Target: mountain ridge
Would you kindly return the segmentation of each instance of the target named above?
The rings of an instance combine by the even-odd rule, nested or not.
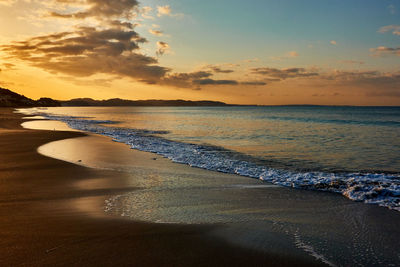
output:
[[[118,98],[114,98],[103,100],[97,100],[90,98],[76,98],[68,100],[55,100],[47,97],[43,97],[37,100],[34,100],[25,96],[14,92],[8,89],[2,88],[0,86],[0,107],[44,107],[67,106],[234,106],[234,105],[223,103],[225,102],[206,100],[196,101],[179,99],[175,100],[162,100],[158,99],[140,100],[131,100]]]

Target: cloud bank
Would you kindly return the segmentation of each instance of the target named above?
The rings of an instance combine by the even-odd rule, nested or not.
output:
[[[318,70],[299,67],[285,68],[279,68],[268,66],[263,66],[260,59],[246,60],[247,66],[257,66],[241,72],[243,76],[239,78],[233,76],[239,70],[233,65],[208,65],[200,71],[175,73],[171,68],[164,66],[159,62],[159,58],[172,50],[167,42],[159,40],[153,46],[152,56],[144,52],[141,46],[149,41],[135,30],[138,25],[146,16],[150,18],[150,13],[154,11],[153,15],[165,18],[178,16],[171,11],[171,6],[159,6],[154,10],[150,7],[141,7],[137,0],[49,0],[63,7],[48,14],[54,19],[73,21],[76,26],[67,31],[43,35],[0,46],[0,49],[14,59],[18,59],[49,72],[60,74],[64,80],[68,76],[73,80],[77,77],[87,77],[98,74],[106,74],[113,78],[126,77],[144,83],[195,89],[202,87],[214,88],[228,86],[264,86],[288,80],[298,80],[312,82],[317,80],[329,84],[348,86],[372,87],[379,88],[375,93],[385,95],[399,95],[400,82],[400,73],[383,73],[375,71],[339,71],[323,72]],[[389,47],[381,46],[370,50],[378,56],[400,56],[400,47]],[[387,25],[378,30],[382,33],[391,32],[395,35],[400,35],[400,25]],[[153,24],[149,32],[158,37],[164,35],[157,24]],[[295,51],[291,51],[280,58],[295,58],[300,55]],[[15,66],[1,65],[3,72],[10,70]],[[2,3],[12,4],[13,1],[3,1]],[[356,64],[356,61],[347,61],[348,64]],[[98,80],[100,85],[107,80]],[[337,45],[336,41],[331,41],[331,45]]]
[[[160,65],[157,57],[150,56],[142,52],[141,45],[148,41],[134,29],[138,24],[134,19],[140,16],[148,16],[152,9],[151,7],[140,7],[137,0],[52,0],[53,7],[60,6],[60,10],[52,11],[49,15],[55,19],[63,19],[73,21],[76,26],[69,31],[59,32],[35,37],[0,46],[1,50],[13,58],[25,61],[31,65],[56,74],[68,75],[72,77],[87,77],[98,74],[105,74],[117,77],[126,77],[148,84],[156,84],[186,88],[197,88],[209,85],[237,85],[241,84],[264,85],[260,82],[246,82],[242,83],[236,80],[218,79],[211,78],[214,74],[229,73],[233,71],[215,67],[209,72],[202,71],[187,73],[173,73],[171,69]],[[155,55],[159,57],[170,52],[170,45],[163,41],[157,41]],[[170,6],[157,6],[157,15],[174,17],[180,14],[173,14]],[[150,34],[160,36],[164,33],[159,30],[149,29]],[[159,27],[154,24],[153,28]]]
[[[304,68],[287,68],[281,69],[265,67],[261,67],[259,68],[252,68],[251,70],[252,74],[255,74],[263,76],[268,80],[273,81],[277,81],[289,79],[294,78],[302,78],[307,77],[318,76],[319,74],[318,73],[309,71]]]
[[[376,56],[378,56],[393,55],[400,56],[400,47],[394,48],[392,48],[384,46],[380,46],[376,48],[372,48],[369,50],[375,54],[372,55]]]
[[[397,35],[400,36],[400,25],[389,25],[381,27],[378,31],[380,33],[385,33],[391,31],[393,35]]]

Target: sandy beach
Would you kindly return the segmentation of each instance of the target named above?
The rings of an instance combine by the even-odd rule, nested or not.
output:
[[[126,192],[131,192],[136,189],[125,182],[133,177],[125,173],[84,167],[40,155],[36,151],[38,147],[52,141],[84,136],[84,133],[74,132],[52,131],[23,129],[20,125],[23,121],[20,115],[14,114],[12,109],[1,109],[0,126],[1,157],[0,164],[0,213],[1,249],[0,266],[125,266],[246,266],[307,266],[323,264],[305,253],[292,256],[285,251],[268,253],[234,245],[208,233],[221,226],[210,225],[160,224],[139,222],[112,215],[104,215],[104,200],[114,195]],[[78,188],[77,184],[85,185]],[[152,160],[150,155],[148,161]]]
[[[72,0],[0,0],[0,76],[0,266],[338,266],[400,266],[400,74],[399,70],[400,2],[394,0],[382,1],[210,1]]]

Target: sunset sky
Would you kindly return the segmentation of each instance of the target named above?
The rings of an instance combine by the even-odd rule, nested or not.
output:
[[[400,0],[394,0],[251,0],[247,1],[229,0],[70,0],[0,0],[0,85],[35,99],[44,96],[60,99],[87,97],[98,99],[114,98],[137,99],[163,99],[220,100],[228,103],[276,105],[285,104],[385,105],[400,105]]]

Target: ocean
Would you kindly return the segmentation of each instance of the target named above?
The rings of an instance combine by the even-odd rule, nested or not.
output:
[[[65,122],[72,128],[108,136],[115,141],[125,143],[135,149],[159,154],[175,162],[209,170],[235,174],[258,179],[278,185],[313,190],[318,190],[339,193],[354,201],[376,204],[400,211],[400,107],[356,107],[324,106],[230,106],[226,107],[62,107],[30,109],[30,113]]]
[[[398,250],[400,209],[400,107],[348,107],[292,106],[257,107],[233,106],[229,107],[69,107],[20,109],[24,114],[39,115],[31,119],[47,118],[53,121],[34,121],[22,124],[26,128],[67,130],[71,128],[96,134],[89,136],[51,142],[38,148],[39,153],[89,167],[109,169],[131,173],[125,185],[133,190],[108,197],[104,203],[104,214],[147,222],[189,224],[210,224],[214,226],[209,234],[241,246],[270,253],[285,253],[301,257],[306,254],[329,266],[400,266],[400,254]],[[125,145],[118,145],[99,135],[103,135]],[[142,153],[134,150],[150,152],[155,154]]]

